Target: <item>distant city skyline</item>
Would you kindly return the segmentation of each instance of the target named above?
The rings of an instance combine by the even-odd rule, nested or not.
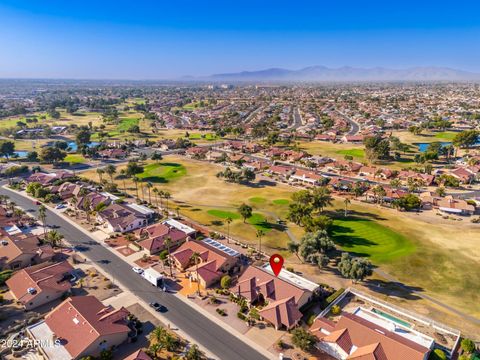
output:
[[[480,4],[470,1],[459,1],[453,6],[431,1],[415,2],[409,0],[396,4],[374,1],[363,4],[352,1],[338,3],[313,1],[244,1],[240,4],[221,1],[198,2],[189,0],[173,3],[146,1],[84,1],[80,2],[0,0],[0,78],[145,79],[176,79],[186,76],[207,76],[213,74],[261,70],[271,68],[299,69],[310,66],[320,65],[335,68],[346,66],[365,68],[381,67],[399,69],[421,66],[445,67],[480,73]]]

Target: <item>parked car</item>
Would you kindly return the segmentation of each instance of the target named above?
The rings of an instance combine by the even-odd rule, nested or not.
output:
[[[164,312],[166,311],[166,307],[162,305],[157,302],[151,302],[149,305],[157,311],[160,312]]]
[[[57,205],[56,204],[55,209],[62,209],[66,207],[65,204],[62,203]]]
[[[141,268],[139,267],[133,267],[132,269],[135,273],[140,274],[141,274],[145,271]]]

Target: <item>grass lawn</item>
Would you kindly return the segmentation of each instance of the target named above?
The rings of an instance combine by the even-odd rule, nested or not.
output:
[[[253,197],[248,199],[250,203],[251,202],[257,204],[262,204],[266,202],[268,200],[262,197]]]
[[[193,134],[189,134],[189,139],[192,140],[200,140],[215,141],[220,139],[221,138],[212,133],[201,134],[199,133],[195,133]]]
[[[124,117],[126,118],[121,118],[120,122],[117,127],[118,131],[129,131],[127,130],[133,126],[138,125],[139,125],[139,119],[135,117]]]
[[[86,160],[83,155],[79,154],[68,154],[65,159],[64,161],[71,163],[85,163],[86,161]]]
[[[138,177],[146,181],[154,183],[166,183],[172,180],[179,178],[183,176],[187,173],[186,168],[182,165],[178,163],[170,162],[162,162],[160,163],[152,163],[144,166],[144,172],[138,175]]]
[[[232,220],[235,219],[241,219],[241,218],[240,214],[233,212],[220,210],[212,209],[213,210],[208,210],[207,213],[213,216],[223,219],[231,218]]]
[[[365,155],[365,153],[363,149],[347,149],[343,150],[338,150],[336,153],[340,155],[347,155],[357,158],[363,159]]]
[[[459,133],[454,132],[450,132],[446,131],[448,132],[443,132],[435,133],[435,135],[434,137],[438,139],[450,141],[454,139],[453,138]]]
[[[286,199],[276,199],[272,201],[273,204],[278,205],[288,205],[290,202],[290,200]]]
[[[343,249],[356,255],[369,257],[373,263],[384,263],[396,258],[410,254],[414,252],[415,248],[414,244],[402,235],[374,221],[368,219],[353,217],[347,217],[334,220],[333,235],[334,241]]]

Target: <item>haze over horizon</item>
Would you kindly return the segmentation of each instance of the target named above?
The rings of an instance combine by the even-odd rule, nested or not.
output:
[[[162,3],[140,0],[133,5],[125,1],[48,2],[0,0],[0,78],[131,79],[178,79],[188,75],[198,77],[246,71],[257,71],[271,68],[298,69],[318,65],[334,68],[340,67],[405,69],[415,67],[445,67],[463,71],[480,73],[480,22],[477,16],[480,4],[470,1],[461,1],[449,6],[432,1],[414,2],[409,0],[396,5],[375,1],[363,5],[349,0],[339,4],[300,1],[293,5],[287,1],[243,2],[241,6],[217,1],[210,1],[201,4],[191,0],[184,1],[180,4]]]

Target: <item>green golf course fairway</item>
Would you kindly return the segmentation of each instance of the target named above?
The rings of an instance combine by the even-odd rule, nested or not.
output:
[[[413,253],[416,249],[415,245],[405,237],[378,223],[369,219],[350,217],[340,218],[334,220],[333,231],[333,239],[342,249],[351,253],[354,255],[367,257],[374,263],[385,263],[390,261]]]
[[[153,163],[145,166],[142,174],[136,175],[142,180],[154,183],[166,183],[172,180],[183,176],[186,174],[186,170],[184,166],[180,164],[176,163],[163,162],[161,163]]]

